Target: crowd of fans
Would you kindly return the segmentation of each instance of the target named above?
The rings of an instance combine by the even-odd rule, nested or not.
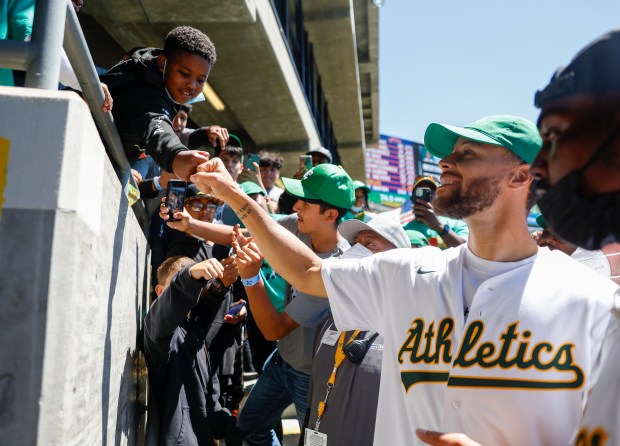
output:
[[[283,160],[280,154],[261,150],[255,160],[246,156],[241,139],[219,125],[187,129],[192,107],[216,62],[216,49],[205,33],[185,25],[169,32],[163,48],[134,48],[101,77],[113,100],[109,104],[141,195],[152,212],[150,231],[153,301],[145,320],[140,345],[146,359],[151,390],[148,435],[159,444],[210,444],[224,438],[227,445],[278,445],[282,440],[281,419],[284,409],[293,403],[302,432],[301,445],[345,444],[530,445],[608,445],[620,443],[620,380],[614,370],[619,357],[618,279],[620,268],[620,183],[620,31],[608,33],[581,51],[566,68],[557,71],[546,88],[535,95],[542,112],[537,125],[514,115],[487,116],[464,127],[430,123],[424,141],[428,151],[440,159],[441,177],[419,176],[411,189],[412,215],[409,222],[371,210],[369,187],[332,162],[332,152],[322,146],[309,150],[293,178],[280,178]],[[172,180],[188,181],[179,211],[174,212],[165,191]],[[532,233],[526,221],[536,198],[540,205],[539,230]],[[242,408],[244,371],[259,375]]]

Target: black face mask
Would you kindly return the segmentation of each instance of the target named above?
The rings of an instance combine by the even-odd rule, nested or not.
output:
[[[620,192],[614,192],[600,195],[590,199],[579,196],[577,191],[580,178],[598,156],[615,138],[619,132],[620,128],[616,128],[599,147],[583,167],[568,174],[555,185],[551,187],[544,180],[536,179],[533,187],[538,198],[537,203],[548,224],[559,237],[582,248],[589,250],[599,249],[608,244],[620,241]]]

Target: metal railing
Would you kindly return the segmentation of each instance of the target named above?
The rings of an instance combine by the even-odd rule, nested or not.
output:
[[[296,68],[297,73],[317,128],[322,144],[332,152],[333,161],[336,165],[340,162],[337,150],[337,142],[334,132],[317,65],[314,57],[312,44],[308,41],[308,34],[303,25],[303,15],[301,0],[294,0],[292,9],[289,0],[272,0],[272,5],[280,22],[280,26],[292,60]]]
[[[32,35],[30,42],[22,42],[7,40],[0,40],[0,67],[26,71],[25,87],[53,90],[58,88],[61,54],[64,33],[64,47],[68,58],[79,82],[109,156],[117,166],[117,173],[124,191],[128,190],[129,185],[138,190],[134,179],[111,113],[102,111],[104,96],[93,61],[74,9],[70,0],[36,0]],[[131,206],[144,232],[148,232],[148,216],[143,200],[138,200]]]

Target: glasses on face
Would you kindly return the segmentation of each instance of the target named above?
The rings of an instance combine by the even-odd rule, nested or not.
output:
[[[196,212],[200,212],[204,209],[208,211],[209,212],[215,212],[217,205],[213,204],[204,203],[198,202],[194,202],[189,205],[190,209]]]

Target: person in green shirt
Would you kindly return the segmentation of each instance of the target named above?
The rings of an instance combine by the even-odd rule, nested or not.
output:
[[[467,225],[464,221],[436,215],[433,205],[431,203],[439,183],[436,178],[429,176],[420,176],[416,177],[413,187],[411,197],[415,219],[404,225],[404,229],[417,231],[423,234],[428,240],[431,245],[439,247],[443,249],[457,246],[466,243],[469,234],[469,230]],[[416,195],[416,189],[425,187],[431,189],[431,200],[427,201],[421,198]]]

